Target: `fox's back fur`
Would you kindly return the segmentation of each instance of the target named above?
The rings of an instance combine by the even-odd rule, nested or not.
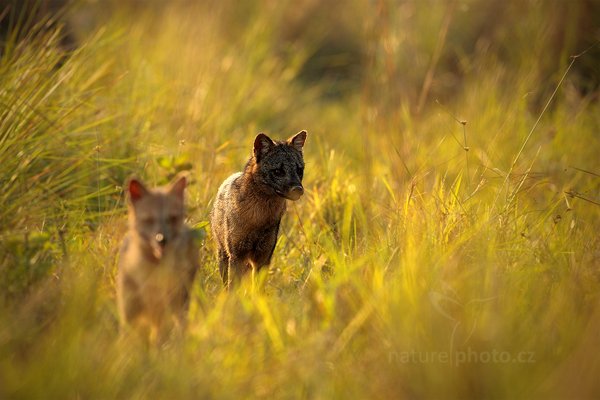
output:
[[[186,184],[185,177],[180,177],[166,187],[154,189],[146,189],[140,181],[133,179],[128,184],[129,230],[121,248],[117,281],[117,298],[120,317],[123,324],[146,330],[152,339],[162,340],[174,326],[184,328],[190,290],[198,267],[198,250],[191,232],[184,222],[184,213],[183,192]]]
[[[286,199],[297,200],[303,193],[302,181],[304,166],[302,151],[307,132],[303,131],[286,141],[275,142],[262,133],[255,140],[253,155],[246,165],[243,172],[234,173],[220,185],[211,214],[211,227],[216,244],[221,275],[225,284],[229,286],[233,280],[239,280],[243,274],[253,268],[257,270],[269,264],[276,244],[281,219],[286,209]]]

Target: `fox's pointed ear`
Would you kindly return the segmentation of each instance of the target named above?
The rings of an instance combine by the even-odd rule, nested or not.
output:
[[[291,138],[287,140],[287,144],[292,146],[298,150],[302,152],[305,141],[307,136],[307,132],[304,130],[302,130],[292,137]]]
[[[129,198],[132,203],[134,203],[139,200],[143,197],[148,194],[148,191],[142,182],[136,178],[130,178],[128,182],[127,187]]]
[[[253,152],[256,159],[258,161],[265,155],[269,152],[269,150],[276,144],[268,136],[263,133],[259,133],[255,139]]]
[[[187,185],[187,174],[182,173],[178,173],[175,177],[170,184],[169,193],[171,193],[175,194],[182,199],[183,199],[184,195],[184,191]]]

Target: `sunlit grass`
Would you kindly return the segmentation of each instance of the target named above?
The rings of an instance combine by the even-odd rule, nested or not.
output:
[[[536,92],[551,94],[559,81],[544,79],[531,72],[536,61],[516,58],[512,70],[485,52],[476,56],[454,95],[430,99],[420,116],[394,89],[395,69],[385,69],[386,57],[397,58],[399,72],[404,68],[403,48],[372,42],[377,47],[361,88],[331,95],[332,82],[304,83],[298,78],[316,43],[282,42],[276,22],[286,9],[272,5],[238,10],[226,1],[223,6],[165,7],[158,12],[144,9],[117,12],[71,54],[60,48],[56,31],[32,30],[24,41],[6,46],[0,64],[0,241],[0,398],[202,398],[206,397],[407,398],[524,398],[598,395],[598,358],[594,340],[599,328],[599,165],[598,161],[600,112],[597,101],[580,95],[570,82],[563,83],[517,161],[513,163],[549,97],[538,99]],[[258,131],[281,139],[307,128],[305,197],[289,205],[270,270],[231,293],[223,292],[210,236],[202,243],[201,268],[194,290],[188,335],[157,350],[119,335],[114,288],[117,252],[126,226],[121,184],[132,172],[160,185],[181,169],[191,169],[193,179],[187,195],[190,225],[206,222],[214,194],[223,178],[243,167]],[[445,7],[434,7],[431,20],[406,5],[403,10],[418,13],[410,26],[391,23],[388,35],[406,38],[410,48],[433,50]],[[568,370],[581,367],[588,371],[575,385]],[[372,9],[367,23],[387,16]],[[420,70],[410,70],[410,82],[423,78]],[[420,81],[411,90],[418,94]]]

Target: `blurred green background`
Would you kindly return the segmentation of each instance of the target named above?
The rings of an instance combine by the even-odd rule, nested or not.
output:
[[[600,105],[600,2],[591,0],[259,1],[1,1],[0,11],[0,398],[274,398],[597,398],[600,394],[600,296]],[[193,173],[187,199],[189,224],[204,232],[214,194],[222,180],[241,168],[251,153],[254,136],[260,131],[284,139],[302,129],[307,129],[305,197],[289,205],[270,271],[259,276],[261,291],[248,284],[233,293],[223,292],[208,231],[201,243],[202,268],[194,288],[188,334],[156,350],[119,336],[114,294],[117,252],[126,227],[122,184],[133,173],[158,186],[183,169]]]

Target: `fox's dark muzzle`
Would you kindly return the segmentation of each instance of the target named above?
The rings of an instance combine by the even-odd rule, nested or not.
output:
[[[304,191],[303,187],[300,185],[296,186],[295,186],[290,189],[285,197],[290,200],[294,200],[293,201],[297,200],[303,195]]]

